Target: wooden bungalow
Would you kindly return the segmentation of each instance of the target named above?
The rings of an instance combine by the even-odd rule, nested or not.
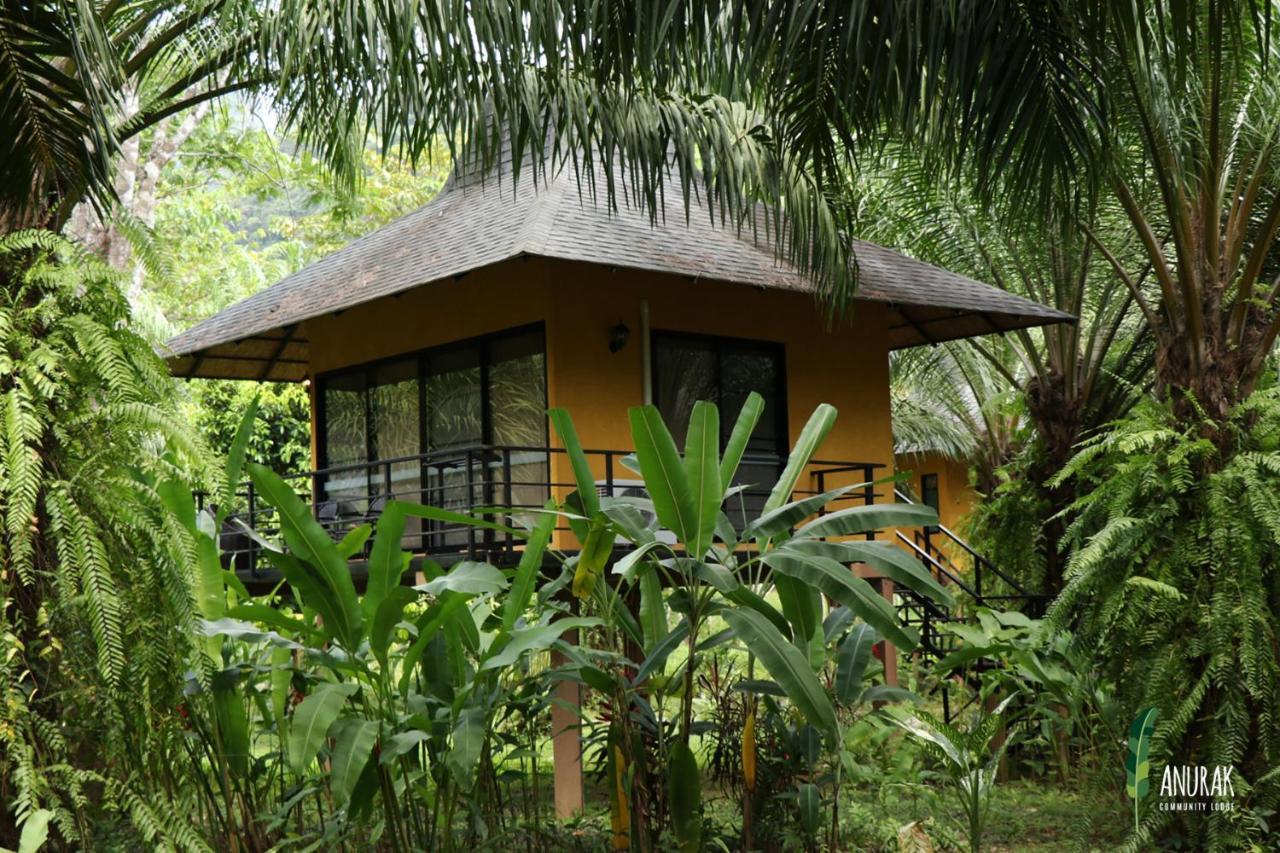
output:
[[[646,401],[657,405],[680,440],[694,400],[708,398],[733,413],[751,390],[764,395],[767,408],[739,474],[750,502],[763,499],[793,438],[817,403],[835,404],[841,415],[801,485],[809,492],[874,480],[894,471],[887,358],[891,350],[1074,319],[1061,312],[870,243],[855,243],[860,286],[848,315],[828,325],[817,308],[807,277],[777,261],[772,246],[717,223],[696,199],[687,221],[676,182],[667,187],[670,209],[660,224],[622,197],[615,212],[580,190],[572,168],[515,183],[502,163],[486,173],[455,174],[433,201],[169,340],[168,362],[177,377],[307,382],[312,400],[312,471],[284,472],[312,502],[318,519],[337,533],[373,516],[392,497],[464,511],[476,506],[541,506],[549,495],[564,497],[574,480],[544,413],[551,406],[568,408],[591,459],[601,494],[625,494],[642,486],[618,461],[631,450],[626,408]],[[509,564],[514,543],[441,523],[411,528],[406,546],[441,562],[478,557]],[[582,805],[576,737],[557,736],[557,806],[563,815]],[[849,497],[861,501],[893,500],[892,488],[863,489]],[[236,566],[250,576],[264,572],[248,549]],[[893,598],[892,583],[880,578],[882,592]],[[249,494],[249,522],[260,524]],[[557,708],[557,732],[567,724]]]

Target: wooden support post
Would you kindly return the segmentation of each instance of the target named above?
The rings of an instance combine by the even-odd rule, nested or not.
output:
[[[551,715],[553,754],[555,815],[559,819],[568,819],[582,814],[584,805],[582,757],[581,720],[578,710],[581,706],[582,690],[578,683],[566,680],[558,683],[554,691]],[[562,666],[567,659],[558,652],[553,652],[552,659],[553,666]],[[578,634],[574,630],[563,639],[576,644]]]
[[[898,650],[886,639],[883,644],[884,654],[884,684],[889,687],[899,687],[898,659]],[[882,576],[878,581],[879,589],[882,595],[892,607],[894,600],[894,581]]]

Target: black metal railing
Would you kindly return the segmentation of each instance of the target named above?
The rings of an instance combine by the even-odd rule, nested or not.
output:
[[[1048,598],[1029,591],[946,526],[940,524],[907,532],[900,530],[896,532],[896,539],[941,582],[957,588],[977,607],[1017,608],[1032,618],[1043,615]],[[924,656],[939,660],[960,646],[957,635],[946,628],[947,624],[973,620],[963,606],[955,610],[946,610],[931,600],[908,589],[900,589],[898,596],[898,612],[900,621],[917,629],[920,636],[920,649]],[[936,687],[941,696],[944,720],[949,723],[979,700],[979,671],[986,662],[979,660],[971,663],[963,670],[940,680]],[[915,503],[914,498],[900,489],[895,489],[895,498],[900,502]],[[950,694],[953,687],[962,691],[960,707],[955,707]],[[968,570],[956,563],[960,554],[972,565]]]
[[[375,523],[388,502],[393,500],[424,504],[461,516],[489,518],[509,526],[527,526],[551,496],[562,499],[576,488],[567,462],[552,464],[565,450],[544,446],[478,445],[333,467],[281,476],[307,502],[320,526],[336,541],[361,525]],[[408,519],[401,547],[442,562],[483,559],[502,564],[518,558],[519,538],[503,531],[479,528],[463,519]],[[224,564],[251,579],[273,577],[263,552],[277,543],[280,523],[275,508],[263,502],[250,482],[238,489],[235,504],[219,534]],[[793,491],[793,500],[820,493],[841,485],[859,485],[832,503],[873,503],[879,496],[872,483],[879,463],[812,461],[807,470],[808,482]],[[601,497],[648,498],[641,477],[626,464],[632,451],[591,449],[584,451],[597,476],[596,489]],[[749,484],[726,503],[726,513],[738,529],[760,511],[774,484]],[[744,459],[744,469],[780,471],[781,460],[761,458]],[[368,557],[368,542],[352,558]]]

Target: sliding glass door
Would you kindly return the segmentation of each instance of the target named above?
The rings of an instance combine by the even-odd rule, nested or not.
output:
[[[319,377],[319,431],[321,442],[322,494],[316,510],[322,519],[358,521],[376,516],[388,499],[408,500],[460,511],[497,503],[538,506],[545,500],[548,482],[544,334],[540,326],[493,335]],[[422,529],[412,525],[406,534],[426,537],[430,545],[457,544],[458,533],[438,526]]]

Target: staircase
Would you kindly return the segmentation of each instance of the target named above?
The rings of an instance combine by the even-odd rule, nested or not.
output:
[[[958,600],[955,609],[948,610],[930,599],[906,588],[898,588],[898,614],[900,622],[915,628],[920,636],[919,654],[928,659],[941,660],[958,646],[958,637],[946,629],[947,624],[973,621],[973,613],[977,608],[1016,609],[1033,618],[1043,616],[1048,597],[1031,592],[1005,573],[945,525],[896,532],[897,539],[911,553],[945,586],[951,587]],[[952,716],[946,683],[942,683],[944,715],[949,721]],[[909,494],[895,488],[896,501],[906,503],[917,503]],[[957,558],[969,562],[973,569],[962,569],[956,562]]]

